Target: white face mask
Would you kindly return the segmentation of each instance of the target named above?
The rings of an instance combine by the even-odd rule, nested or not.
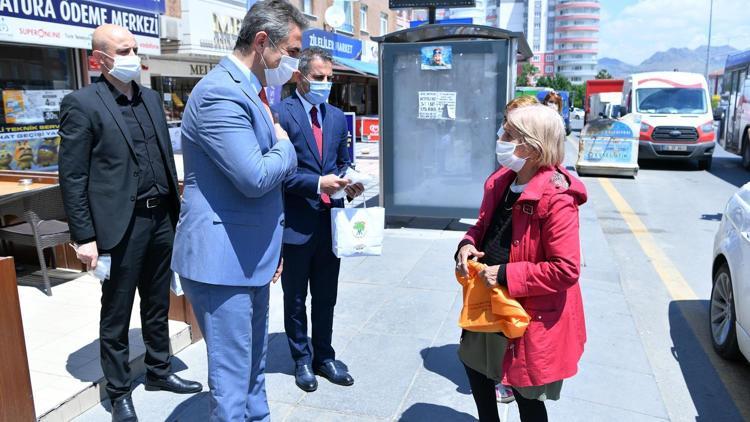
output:
[[[141,69],[141,61],[139,56],[135,55],[121,56],[119,55],[112,57],[102,52],[106,56],[113,59],[114,63],[112,69],[107,68],[110,75],[124,83],[129,83],[139,78]]]
[[[517,144],[512,142],[500,141],[498,139],[496,146],[496,157],[500,165],[509,169],[517,173],[523,168],[527,160],[519,157],[514,154]]]
[[[267,86],[282,86],[289,81],[299,66],[299,60],[287,55],[282,55],[279,65],[275,68],[269,69],[266,64],[262,54],[261,55],[261,59],[265,67],[264,71],[266,79]],[[273,41],[269,38],[268,38],[274,48],[278,49]]]

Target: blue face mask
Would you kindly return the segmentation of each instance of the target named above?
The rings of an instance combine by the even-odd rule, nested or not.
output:
[[[326,102],[328,100],[332,86],[332,82],[328,82],[310,81],[308,79],[309,85],[309,92],[303,94],[306,100],[312,104],[316,106]]]

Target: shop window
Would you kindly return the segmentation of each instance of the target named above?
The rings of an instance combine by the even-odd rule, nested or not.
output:
[[[196,77],[179,77],[157,76],[151,76],[151,88],[159,92],[162,98],[164,111],[169,125],[181,123],[183,113],[189,97],[193,89],[200,79]]]
[[[2,102],[0,109],[0,169],[48,171],[56,171],[60,139],[57,133],[59,126],[59,107],[63,97],[76,88],[72,50],[64,48],[0,45],[0,98]],[[12,139],[5,135],[13,134]]]
[[[368,16],[367,17],[368,7],[365,5],[361,5],[360,8],[360,31],[368,32],[367,26]]]

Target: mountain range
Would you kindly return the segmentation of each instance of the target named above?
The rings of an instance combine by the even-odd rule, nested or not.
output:
[[[706,52],[707,46],[701,46],[694,49],[684,48],[674,48],[664,51],[655,53],[638,65],[629,64],[617,59],[606,57],[598,60],[597,70],[606,69],[614,78],[621,78],[633,73],[652,71],[671,71],[676,69],[680,71],[700,73],[705,73]],[[723,69],[727,55],[739,50],[727,45],[711,47],[709,70],[713,71]]]

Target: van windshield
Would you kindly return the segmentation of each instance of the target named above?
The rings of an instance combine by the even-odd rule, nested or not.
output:
[[[678,114],[702,114],[707,112],[705,92],[702,88],[641,88],[636,90],[637,111],[643,113]]]

